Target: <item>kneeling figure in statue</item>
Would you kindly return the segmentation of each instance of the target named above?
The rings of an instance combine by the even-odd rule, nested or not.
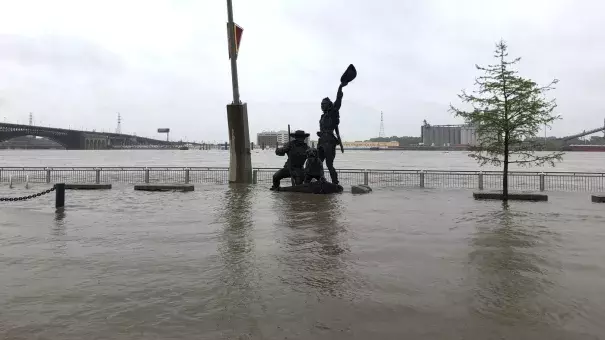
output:
[[[284,165],[284,167],[276,172],[273,176],[273,185],[270,190],[279,190],[281,180],[287,178],[292,178],[295,186],[296,185],[302,184],[304,179],[304,167],[307,156],[307,150],[310,148],[304,140],[310,135],[301,130],[297,130],[289,136],[295,138],[282,147],[275,150],[276,155],[281,156],[287,155],[288,159]]]
[[[307,152],[307,157],[305,167],[305,172],[304,183],[310,183],[314,179],[320,182],[325,182],[323,163],[319,157],[317,148],[310,148]]]

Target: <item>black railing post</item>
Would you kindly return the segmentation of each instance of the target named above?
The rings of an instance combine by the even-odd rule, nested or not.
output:
[[[57,183],[56,185],[55,183],[56,199],[56,209],[59,209],[64,208],[65,200],[65,184],[63,183]]]

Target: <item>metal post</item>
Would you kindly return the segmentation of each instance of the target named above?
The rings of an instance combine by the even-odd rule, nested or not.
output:
[[[248,123],[247,106],[241,103],[240,99],[237,69],[237,52],[235,30],[235,24],[233,18],[233,11],[232,0],[227,0],[228,20],[227,26],[228,30],[229,47],[231,68],[233,99],[233,103],[227,106],[227,110],[229,141],[228,150],[230,149],[229,182],[242,183],[250,183],[252,179],[252,169],[250,153],[250,147]]]
[[[258,170],[256,169],[253,170],[252,184],[257,184]]]
[[[367,169],[365,170],[364,171],[364,185],[369,185],[369,178]]]
[[[13,184],[12,175],[10,175],[9,178],[9,188],[13,189],[11,188],[13,188]]]
[[[51,170],[52,169],[48,168],[46,170],[46,183],[50,183],[51,181]]]
[[[185,184],[189,184],[190,178],[190,170],[189,168],[185,168]]]
[[[231,58],[231,70],[232,80],[233,100],[233,104],[240,104],[239,88],[238,83],[237,63],[236,56],[236,46],[234,25],[233,14],[232,0],[227,0],[228,22],[228,31],[229,47]]]
[[[540,191],[544,191],[545,189],[545,175],[544,173],[540,173],[539,175],[540,187]]]
[[[478,182],[479,190],[483,190],[484,188],[483,176],[483,172],[479,172],[478,177]]]
[[[95,169],[95,180],[96,184],[99,184],[100,182],[100,175],[101,169]]]
[[[225,149],[229,151],[230,156],[229,163],[229,183],[252,183],[252,169],[247,110],[247,103],[242,104],[233,104],[227,105],[227,113],[228,125],[229,143],[225,142]]]
[[[425,172],[426,171],[422,170],[420,172],[420,187],[423,188],[425,187]]]
[[[145,168],[144,179],[145,183],[149,183],[149,169],[147,168]]]
[[[56,209],[60,209],[64,207],[65,203],[65,184],[63,183],[57,183],[56,185],[55,183],[56,199]]]

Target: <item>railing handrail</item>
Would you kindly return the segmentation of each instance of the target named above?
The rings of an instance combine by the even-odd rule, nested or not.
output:
[[[51,183],[57,181],[93,182],[148,183],[167,182],[190,183],[229,183],[229,167],[147,166],[122,167],[118,166],[99,167],[95,166],[21,167],[0,167],[0,181],[9,183],[9,188],[13,188],[13,183],[25,182],[26,187],[31,183]],[[350,168],[337,171],[341,174],[341,183],[348,184],[362,183],[366,185],[389,186],[416,186],[422,188],[459,188],[498,189],[503,179],[501,170],[464,170],[374,169]],[[585,191],[600,192],[605,191],[605,172],[573,172],[569,171],[553,172],[529,171],[509,171],[511,188],[546,191],[557,190]],[[280,168],[255,167],[252,173],[252,184],[271,182],[273,173]]]
[[[6,170],[11,171],[44,171],[48,170],[57,171],[94,171],[98,170],[119,171],[143,171],[147,169],[151,171],[171,171],[188,169],[192,171],[197,171],[201,170],[208,171],[227,171],[229,167],[179,166],[100,166],[59,166],[55,167],[45,166],[17,167],[6,166],[8,167],[0,167],[0,171]],[[361,173],[365,172],[378,173],[418,173],[422,172],[427,173],[442,174],[464,174],[475,175],[481,173],[485,175],[502,175],[502,170],[457,170],[415,169],[379,169],[347,168],[336,169],[341,172],[357,172]],[[538,175],[543,174],[547,176],[562,176],[566,175],[577,176],[601,176],[605,177],[605,172],[569,171],[509,171],[509,175]],[[275,171],[281,168],[276,167],[255,167],[254,170],[267,171]]]

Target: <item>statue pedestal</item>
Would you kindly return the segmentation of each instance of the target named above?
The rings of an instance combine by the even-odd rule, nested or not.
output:
[[[307,184],[302,184],[294,186],[281,187],[276,191],[283,192],[292,192],[314,194],[328,194],[341,193],[343,190],[342,186],[333,184],[328,182],[323,182],[323,183],[315,181]]]
[[[229,135],[229,150],[230,154],[229,173],[229,183],[252,183],[252,171],[250,145],[248,121],[247,108],[247,103],[241,104],[233,104],[227,105],[227,112]]]

